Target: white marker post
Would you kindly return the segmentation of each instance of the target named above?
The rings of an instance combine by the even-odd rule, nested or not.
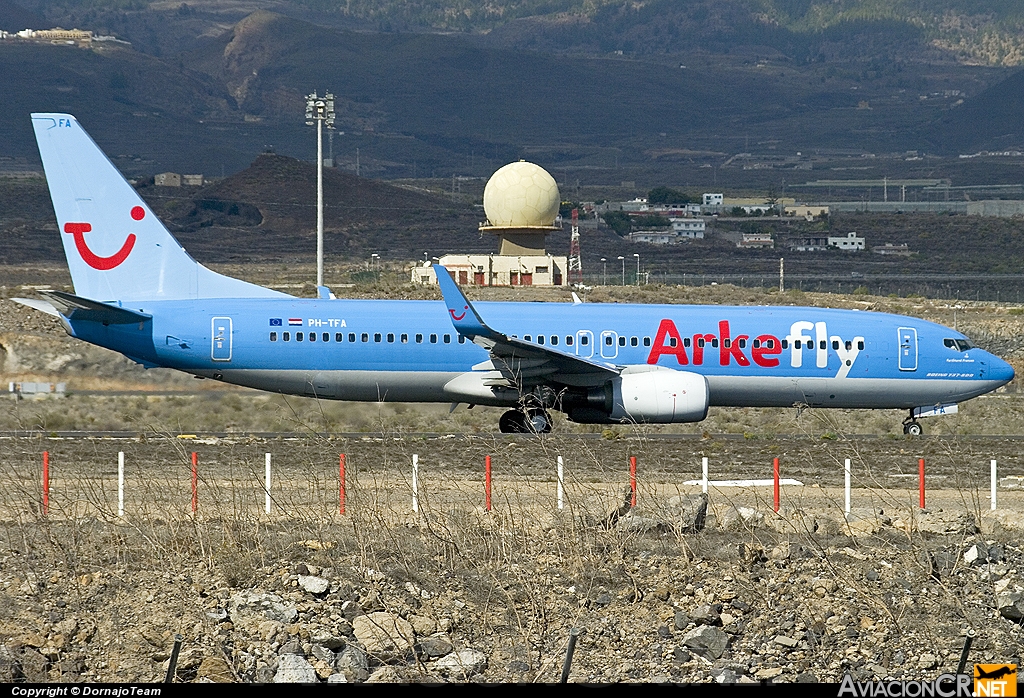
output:
[[[851,512],[851,460],[846,458],[844,467],[845,475],[845,513],[848,517]]]
[[[564,503],[564,485],[563,458],[559,455],[557,458],[557,505],[559,510],[563,509]]]
[[[271,514],[271,453],[267,452],[265,455],[265,514]]]
[[[991,478],[990,490],[991,500],[990,506],[992,511],[997,510],[997,461],[993,458],[990,462]]]
[[[412,508],[414,512],[418,513],[419,509],[418,496],[418,454],[412,454]]]
[[[124,453],[119,451],[118,456],[118,517],[124,517]]]
[[[708,457],[702,457],[702,493],[706,495],[708,491],[709,473],[709,461]]]

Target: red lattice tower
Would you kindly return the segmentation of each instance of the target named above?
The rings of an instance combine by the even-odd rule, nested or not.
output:
[[[580,246],[580,240],[578,220],[578,209],[572,209],[572,221],[570,247],[568,262],[568,269],[567,280],[569,285],[573,285],[582,284],[583,280]]]

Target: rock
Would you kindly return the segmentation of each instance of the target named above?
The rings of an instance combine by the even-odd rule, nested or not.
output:
[[[243,592],[231,596],[228,602],[228,611],[232,618],[242,616],[259,617],[287,624],[294,623],[298,618],[298,612],[294,605],[288,603],[281,597],[275,594],[265,593]]]
[[[273,683],[317,683],[317,677],[314,667],[303,657],[296,654],[284,654],[279,657],[277,670],[273,679]]]
[[[15,652],[5,645],[0,645],[0,683],[11,683],[24,679],[19,659]]]
[[[731,531],[740,531],[758,527],[763,525],[764,521],[764,515],[754,509],[746,507],[736,507],[730,506],[717,516],[718,523],[718,527],[724,530]]]
[[[787,648],[795,648],[798,644],[798,640],[788,636],[784,635],[779,635],[774,638],[774,642],[777,644]]]
[[[671,524],[663,520],[637,514],[634,509],[626,514],[616,518],[615,527],[618,530],[631,533],[666,532],[672,529]]]
[[[703,493],[695,496],[677,495],[669,499],[667,504],[670,514],[670,520],[673,530],[679,534],[700,532],[705,529],[709,500],[707,495]]]
[[[996,607],[1001,616],[1014,622],[1021,622],[1024,618],[1024,594],[1017,592],[1004,592],[997,595],[996,600]]]
[[[987,547],[977,543],[975,543],[968,548],[963,554],[963,561],[969,565],[982,564],[988,562],[988,552]]]
[[[846,523],[849,530],[852,534],[873,534],[878,532],[884,527],[892,524],[891,518],[885,515],[883,511],[870,508],[852,508],[850,512],[846,517]]]
[[[414,633],[418,636],[426,636],[431,635],[437,632],[437,624],[433,619],[426,616],[418,615],[411,615],[408,619],[413,628]]]
[[[354,644],[350,644],[336,657],[335,666],[336,671],[345,675],[349,683],[358,683],[365,682],[369,676],[369,667],[368,658],[362,648]]]
[[[279,648],[278,653],[280,655],[295,654],[293,655],[305,656],[305,653],[299,640],[295,639],[291,639]]]
[[[333,674],[327,677],[326,682],[330,684],[337,683],[348,683],[348,680],[345,674],[341,673],[336,673],[338,674]]]
[[[394,667],[385,665],[380,667],[371,674],[365,683],[406,683],[403,678]]]
[[[330,588],[330,582],[322,577],[314,576],[298,575],[298,583],[300,588],[307,592],[316,596],[321,596],[327,593]]]
[[[721,657],[728,644],[729,636],[721,630],[712,626],[705,625],[693,629],[683,637],[683,644],[695,653],[708,659],[717,659]]]
[[[451,653],[437,660],[433,666],[436,671],[446,678],[462,679],[471,677],[481,673],[486,669],[488,660],[486,654],[479,650],[468,648]]]
[[[412,650],[414,641],[414,634],[411,624],[397,615],[384,611],[380,611],[356,617],[353,621],[353,632],[367,654],[376,658],[380,661],[387,661],[404,656]]]
[[[676,611],[674,614],[674,628],[681,631],[686,629],[691,621],[689,616],[684,611]]]
[[[970,513],[965,511],[922,510],[917,513],[916,529],[921,532],[947,535],[951,534],[964,535],[972,535],[978,532],[976,520]]]
[[[200,664],[195,677],[200,680],[204,679],[216,683],[234,683],[236,679],[230,667],[226,661],[219,657],[205,657]]]
[[[447,636],[443,634],[438,634],[420,639],[418,645],[421,656],[428,658],[433,658],[442,657],[452,652],[454,648],[451,642]]]
[[[321,632],[316,632],[310,636],[310,641],[315,647],[317,645],[335,652],[344,648],[346,644],[346,639],[342,636],[334,634]]]
[[[706,604],[702,604],[690,610],[690,616],[694,622],[700,625],[713,625],[722,626],[720,614],[713,606]]]

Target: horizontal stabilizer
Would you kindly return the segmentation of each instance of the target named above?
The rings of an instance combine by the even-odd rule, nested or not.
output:
[[[58,310],[48,301],[38,299],[16,298],[11,298],[12,301],[58,318],[60,314]]]
[[[103,323],[107,325],[112,324],[133,324],[147,321],[152,319],[151,315],[143,312],[131,310],[107,303],[91,300],[60,291],[40,291],[39,293],[48,299],[54,308],[62,315],[69,319],[83,320]]]

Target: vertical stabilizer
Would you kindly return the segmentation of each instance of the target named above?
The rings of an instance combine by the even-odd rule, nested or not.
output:
[[[203,298],[286,297],[281,293],[213,272],[192,259],[71,114],[33,113],[33,126],[76,295],[98,300],[170,300]]]

